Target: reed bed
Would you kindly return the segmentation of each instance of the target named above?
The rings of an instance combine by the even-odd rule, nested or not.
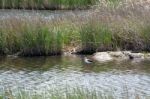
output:
[[[28,21],[30,20],[23,21],[19,19],[15,19],[11,20],[12,19],[5,21],[3,19],[2,24],[4,21],[5,25],[3,25],[3,29],[1,29],[1,53],[8,54],[14,54],[26,56],[33,56],[50,55],[57,55],[61,54],[62,44],[62,35],[59,30],[58,27],[48,26],[48,24],[40,22],[36,23],[37,22],[35,19],[35,23],[32,23]]]
[[[90,6],[95,4],[97,0],[0,0],[0,8],[7,9],[49,9],[53,10],[58,9],[80,9],[89,8]]]
[[[11,54],[27,56],[55,55],[61,54],[64,51],[74,51],[81,54],[91,54],[97,51],[123,50],[130,50],[138,52],[141,51],[150,51],[150,22],[149,20],[150,16],[148,6],[147,6],[150,2],[143,2],[131,0],[121,1],[117,1],[117,5],[113,6],[110,6],[110,2],[102,0],[101,3],[94,8],[89,11],[88,15],[84,16],[70,16],[61,18],[57,18],[52,20],[45,20],[38,17],[31,20],[27,18],[13,18],[13,17],[0,20],[0,54]]]
[[[103,3],[98,5],[97,8],[94,13],[92,13],[90,18],[88,18],[88,22],[87,20],[84,25],[81,26],[81,33],[82,51],[88,52],[118,50],[129,50],[137,52],[142,51],[150,51],[150,48],[148,43],[150,40],[149,21],[150,15],[148,12],[150,11],[149,1],[143,2],[139,0],[139,1],[130,0],[115,2],[118,4],[116,5],[111,5],[112,3],[105,0],[101,0],[103,1]]]

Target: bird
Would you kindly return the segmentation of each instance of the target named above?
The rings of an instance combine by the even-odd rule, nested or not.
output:
[[[135,58],[131,55],[129,55],[129,59],[133,60]]]
[[[84,62],[89,64],[93,62],[93,61],[89,59],[86,57],[84,57]]]

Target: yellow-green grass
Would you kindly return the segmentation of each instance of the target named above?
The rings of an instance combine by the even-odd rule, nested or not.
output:
[[[120,49],[123,50],[144,51],[148,51],[150,50],[149,43],[150,34],[149,33],[149,27],[148,25],[143,27],[137,28],[140,27],[135,24],[132,27],[124,29],[124,24],[123,27],[120,23],[119,27],[116,22],[115,25],[105,24],[97,22],[86,22],[86,24],[80,24],[82,25],[75,24],[69,23],[71,22],[61,23],[61,22],[56,25],[50,22],[42,23],[39,20],[35,23],[20,21],[22,20],[18,19],[13,23],[11,22],[6,23],[1,27],[4,27],[0,29],[0,50],[1,54],[17,54],[25,56],[29,56],[56,55],[61,54],[64,49],[66,49],[70,47],[72,47],[76,48],[76,47],[80,48],[80,49],[79,53],[84,54],[91,54],[97,51],[107,51]],[[128,26],[131,24],[127,23],[126,25]],[[136,28],[133,27],[138,27]]]
[[[18,9],[74,9],[83,8],[87,8],[95,4],[97,0],[0,0],[0,8],[13,9],[13,8]]]
[[[130,6],[130,2],[128,6],[124,5],[120,5],[112,10],[112,8],[106,6],[106,4],[102,5],[95,10],[90,10],[88,16],[83,17],[75,16],[73,17],[69,16],[52,20],[45,20],[38,17],[34,19],[23,18],[7,18],[0,21],[0,54],[13,54],[27,56],[56,55],[60,54],[64,51],[67,51],[69,47],[69,49],[75,48],[78,53],[85,54],[90,54],[99,51],[121,50],[144,51],[150,51],[150,31],[149,27],[150,27],[149,21],[150,15],[147,11],[142,8],[138,9],[138,4],[132,4],[135,6]]]
[[[10,21],[13,23],[5,22],[5,26],[4,24],[2,29],[1,27],[1,41],[0,39],[1,52],[5,54],[17,54],[25,56],[33,56],[50,55],[54,55],[61,54],[62,44],[62,33],[60,32],[58,27],[51,27],[53,26],[48,27],[48,25],[39,23],[40,24],[34,24],[28,23],[24,21],[19,20],[15,19],[17,20]],[[7,27],[8,24],[11,27]]]
[[[87,88],[81,88],[77,87],[75,88],[69,88],[63,89],[66,91],[61,92],[61,90],[55,89],[44,91],[43,92],[43,93],[34,92],[30,91],[32,92],[22,89],[17,89],[16,91],[8,90],[3,90],[2,95],[1,93],[0,99],[130,99],[132,97],[132,99],[149,99],[150,97],[150,96],[145,94],[143,95],[141,95],[137,93],[130,93],[128,89],[123,89],[122,92],[119,93],[117,97],[115,90],[114,92],[113,90],[103,92],[92,89],[91,90]],[[131,96],[129,96],[130,94]]]
[[[101,51],[112,50],[111,45],[112,47],[112,33],[108,26],[104,25],[100,23],[94,22],[96,23],[90,22],[82,26],[81,27],[81,28],[79,32],[80,32],[80,37],[82,45],[82,49],[81,53],[89,53],[89,54],[94,52],[97,51]]]

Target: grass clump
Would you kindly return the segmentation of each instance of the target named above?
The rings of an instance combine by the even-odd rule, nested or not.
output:
[[[83,49],[81,53],[89,53],[89,54],[94,52],[97,51],[111,50],[112,48],[112,34],[108,27],[99,23],[88,23],[82,26],[81,27],[80,34],[82,46],[82,50]]]
[[[132,97],[132,99],[147,99],[150,97],[146,95],[139,96],[141,95],[134,93],[131,94],[132,93],[127,92],[130,90],[124,91],[122,92],[124,93],[119,96],[116,96],[114,92],[113,91],[99,92],[101,91],[92,90],[85,88],[80,89],[82,88],[68,88],[63,92],[62,93],[59,89],[59,91],[56,89],[44,91],[43,93],[34,92],[30,92],[26,90],[20,90],[19,88],[19,90],[15,92],[10,90],[3,92],[3,93],[0,97],[0,99],[6,99],[4,98],[15,99],[125,99],[123,98],[128,99],[130,99]],[[130,94],[131,95],[131,97],[127,96]]]
[[[143,41],[144,46],[144,50],[149,52],[150,50],[150,42],[149,44],[150,40],[150,27],[149,22],[146,26],[145,24],[143,28],[141,28],[141,37]]]
[[[5,49],[5,43],[4,45],[5,41],[4,36],[1,30],[0,32],[0,54],[3,55],[5,54],[4,49],[5,51],[4,47]]]
[[[6,22],[1,29],[2,31],[0,34],[0,43],[1,53],[8,54],[6,55],[11,55],[28,56],[42,56],[53,55],[57,55],[61,54],[62,50],[62,44],[63,46],[62,38],[62,34],[58,27],[50,27],[46,24],[45,23],[41,24],[42,23],[37,24],[35,23],[34,25],[25,21],[21,21],[20,19],[16,19],[14,22],[10,23],[6,21]],[[9,28],[8,26],[9,23]]]
[[[96,0],[0,0],[0,8],[7,9],[14,9],[12,8],[17,9],[69,9],[86,8],[90,6],[95,4],[96,2]]]
[[[22,48],[21,55],[26,56],[30,55],[33,56],[51,55],[54,55],[61,54],[62,44],[62,37],[60,32],[56,29],[50,29],[46,27],[40,27],[38,28],[29,28],[25,29],[21,38],[22,38],[22,43],[21,41]]]

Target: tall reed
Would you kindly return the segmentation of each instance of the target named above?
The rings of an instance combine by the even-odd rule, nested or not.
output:
[[[33,19],[23,18],[7,18],[3,20],[0,20],[0,54],[15,54],[27,56],[62,54],[60,53],[69,49],[75,48],[76,51],[83,54],[92,53],[99,51],[118,50],[116,49],[125,50],[130,50],[138,52],[141,51],[150,51],[150,43],[149,45],[150,37],[150,31],[149,26],[150,28],[149,21],[150,15],[147,8],[145,8],[145,2],[143,6],[143,3],[136,2],[133,0],[131,5],[130,2],[120,1],[118,5],[113,8],[109,6],[109,2],[103,3],[95,9],[91,9],[87,15],[88,16],[69,16],[52,20],[48,20],[42,19],[38,17]]]
[[[33,23],[35,24],[28,22],[30,21],[22,21],[19,19],[16,19],[7,21],[4,22],[0,37],[0,41],[1,53],[8,54],[14,54],[26,56],[35,56],[50,55],[54,55],[61,54],[62,48],[62,35],[58,27],[49,26],[44,23],[39,22],[39,24]],[[13,21],[11,24],[10,21]]]
[[[14,9],[12,8],[19,9],[69,9],[86,8],[90,6],[95,4],[96,2],[96,0],[0,0],[0,8],[5,8],[3,9],[7,8],[12,9],[10,8]]]
[[[80,53],[89,53],[89,54],[94,52],[96,51],[100,51],[111,50],[112,48],[111,49],[112,43],[112,34],[108,27],[100,23],[96,23],[98,22],[94,23],[90,22],[82,26],[81,27],[80,34],[82,45],[82,52]]]

